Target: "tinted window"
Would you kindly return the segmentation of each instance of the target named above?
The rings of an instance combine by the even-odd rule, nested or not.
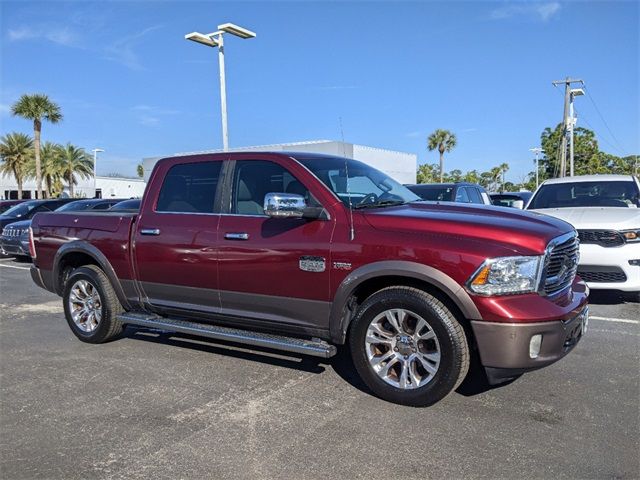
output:
[[[264,196],[268,193],[290,193],[302,195],[310,206],[314,202],[305,186],[288,172],[283,166],[267,161],[237,161],[235,169],[231,211],[236,214],[249,215],[263,215]]]
[[[4,215],[8,216],[17,217],[21,217],[27,214],[32,210],[40,204],[37,202],[26,202],[15,205],[4,212]]]
[[[464,187],[459,187],[456,192],[455,201],[455,202],[468,203],[470,202],[469,198],[467,194],[467,189]]]
[[[203,213],[213,213],[215,198],[222,162],[200,162],[175,165],[168,171],[161,189],[155,211],[162,212]]]
[[[484,202],[482,198],[478,189],[474,187],[466,187],[470,202],[473,203],[480,204],[484,204]]]
[[[639,194],[638,189],[633,181],[596,181],[594,182],[582,182],[549,184],[541,186],[533,198],[527,209],[574,207],[619,207],[623,208],[640,206]]]
[[[91,207],[92,203],[84,201],[74,201],[76,202],[71,202],[63,205],[55,210],[59,212],[66,211],[76,211],[89,209]]]
[[[104,210],[109,209],[111,206],[116,205],[114,204],[118,202],[103,202],[105,203],[100,203],[96,204],[93,207],[94,210]]]
[[[130,200],[122,201],[116,204],[109,209],[111,210],[131,210],[135,211],[140,209],[141,199],[132,199]]]
[[[453,201],[453,192],[454,188],[450,186],[433,186],[425,187],[417,186],[413,186],[408,188],[418,195],[422,200],[431,201]]]

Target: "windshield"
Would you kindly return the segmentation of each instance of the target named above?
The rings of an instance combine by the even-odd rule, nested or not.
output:
[[[606,207],[635,208],[640,206],[639,191],[634,181],[594,181],[592,182],[583,182],[550,184],[541,186],[529,204],[528,209],[558,208],[569,207]]]
[[[396,205],[420,200],[420,198],[405,187],[384,173],[359,161],[337,157],[313,157],[309,158],[297,157],[300,162],[306,167],[321,181],[335,193],[346,206],[351,205],[355,208],[369,208]]]
[[[423,186],[417,185],[411,188],[413,192],[420,196],[423,200],[428,201],[454,201],[453,195],[454,187],[450,186]]]
[[[141,201],[140,199],[131,199],[133,200],[128,200],[120,202],[111,207],[109,210],[139,210]]]
[[[74,211],[85,210],[91,208],[92,203],[83,201],[75,201],[63,205],[54,211],[60,212],[65,211]]]
[[[25,202],[16,205],[10,208],[2,214],[6,216],[17,217],[21,217],[26,215],[39,205],[37,202]]]

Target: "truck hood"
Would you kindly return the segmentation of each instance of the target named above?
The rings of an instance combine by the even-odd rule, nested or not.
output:
[[[593,229],[622,230],[634,228],[640,228],[640,209],[636,208],[606,207],[582,207],[568,208],[537,209],[534,211],[561,219],[571,224],[577,229]]]
[[[573,231],[572,226],[564,221],[545,215],[506,207],[486,206],[475,206],[455,203],[415,202],[401,206],[365,211],[364,215],[369,224],[374,228],[387,231],[411,233],[428,233],[434,235],[448,235],[499,244],[521,254],[542,254],[550,240],[563,234]]]

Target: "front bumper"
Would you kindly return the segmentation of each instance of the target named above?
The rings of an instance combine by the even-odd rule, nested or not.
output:
[[[640,291],[640,266],[630,264],[629,260],[640,260],[640,243],[634,243],[616,247],[606,248],[596,244],[580,244],[580,255],[581,253],[578,276],[581,270],[598,271],[598,267],[612,267],[623,272],[627,280],[614,282],[598,281],[587,281],[588,286],[593,289],[613,289],[628,292]]]
[[[28,241],[26,242],[21,241],[20,237],[16,237],[0,236],[0,253],[7,255],[30,256],[29,252],[29,248]]]

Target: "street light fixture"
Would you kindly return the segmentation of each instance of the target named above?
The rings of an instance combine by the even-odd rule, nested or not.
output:
[[[531,148],[528,150],[532,152],[535,154],[536,174],[535,176],[536,180],[536,189],[538,188],[539,184],[539,155],[542,151],[542,148],[538,147],[533,147],[535,148]]]
[[[95,148],[91,151],[93,152],[93,157],[94,163],[93,167],[94,179],[94,196],[96,195],[97,187],[97,155],[99,152],[103,152],[106,150],[99,148]]]
[[[569,118],[570,140],[570,176],[574,176],[574,131],[575,125],[577,120],[574,115],[574,98],[577,96],[581,96],[585,94],[584,90],[581,88],[577,88],[575,89],[570,89],[569,92],[570,97],[569,110]]]
[[[223,35],[226,33],[245,39],[255,38],[256,34],[249,30],[231,23],[226,23],[218,26],[218,30],[208,34],[204,34],[197,32],[193,32],[185,35],[185,39],[199,43],[209,47],[217,47],[219,56],[221,103],[222,130],[223,140],[223,150],[227,152],[229,148],[228,137],[226,94],[225,70],[224,57],[224,44]]]

